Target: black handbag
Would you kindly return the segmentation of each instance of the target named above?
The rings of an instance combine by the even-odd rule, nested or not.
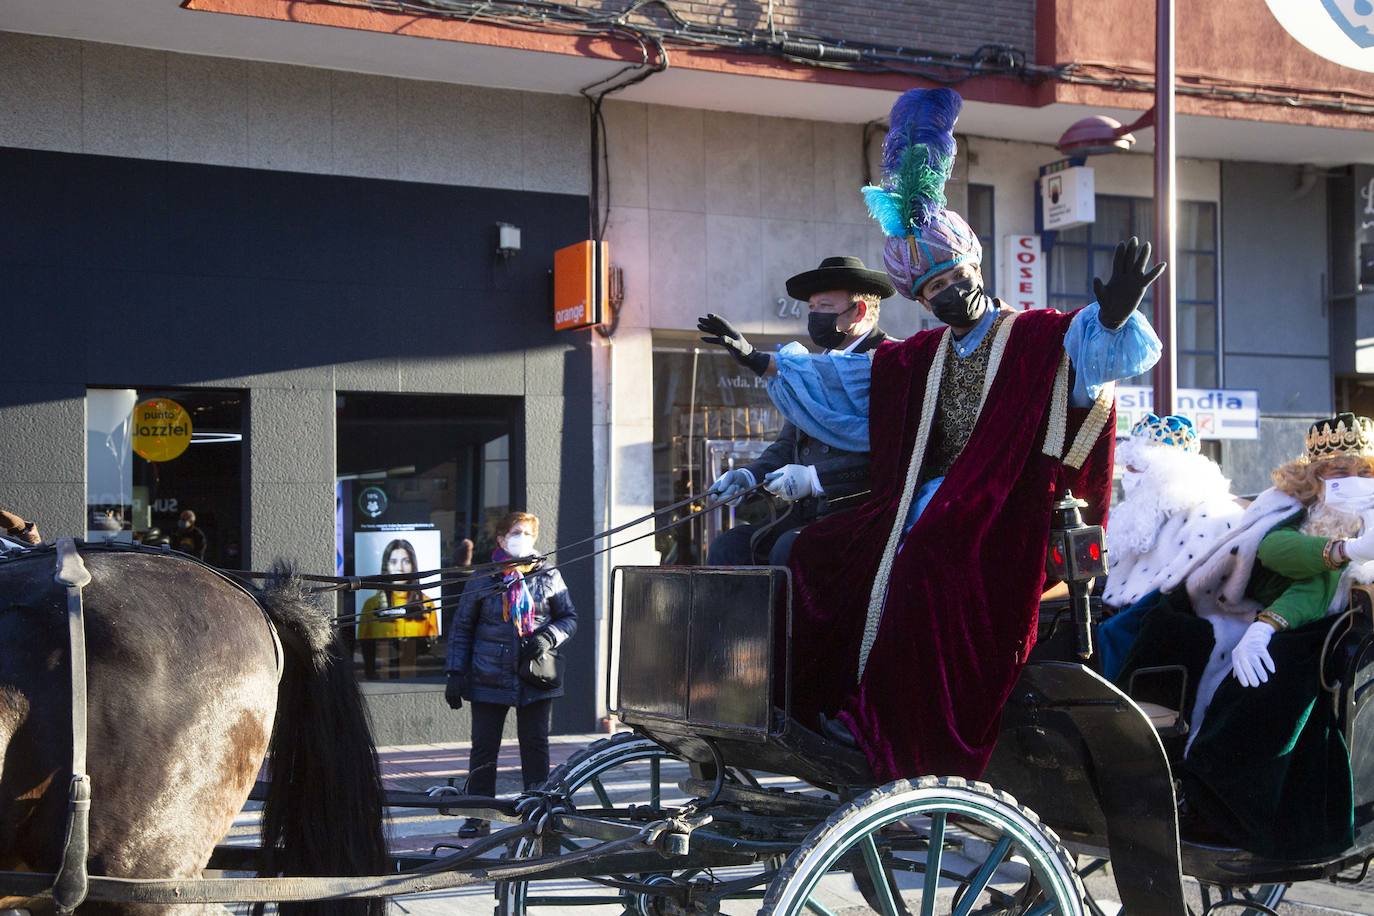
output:
[[[556,649],[550,649],[530,658],[520,661],[516,671],[520,679],[531,686],[541,690],[552,690],[562,686],[562,678]]]

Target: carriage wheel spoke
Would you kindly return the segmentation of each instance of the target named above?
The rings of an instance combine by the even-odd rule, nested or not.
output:
[[[931,814],[930,830],[925,868],[923,891],[921,903],[921,916],[933,916],[936,896],[938,889],[946,823],[946,813],[942,811]]]
[[[1033,908],[1027,911],[1026,916],[1046,916],[1055,911],[1056,905],[1053,901],[1044,901]]]
[[[599,777],[594,776],[589,781],[603,808],[610,808],[614,807],[611,800],[602,783]]]
[[[661,759],[656,756],[650,759],[650,808],[657,811],[661,806]]]
[[[982,864],[972,878],[958,905],[953,912],[953,916],[968,916],[979,897],[983,892],[1010,849],[1011,841],[1009,837],[1004,836],[998,842],[987,859]]]
[[[863,856],[875,888],[875,892],[882,908],[883,916],[899,916],[898,910],[893,894],[893,888],[883,864],[875,841],[872,834],[866,834],[861,842]]]
[[[812,898],[808,897],[804,904],[805,908],[818,916],[837,916],[834,912],[827,907]]]

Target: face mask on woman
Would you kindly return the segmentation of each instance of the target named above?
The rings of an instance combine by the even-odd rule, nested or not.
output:
[[[519,533],[506,536],[504,546],[507,553],[512,557],[519,558],[533,556],[535,539],[530,534]]]

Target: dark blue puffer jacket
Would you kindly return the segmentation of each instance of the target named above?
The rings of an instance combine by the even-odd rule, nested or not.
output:
[[[448,643],[447,670],[460,676],[463,685],[462,696],[471,701],[517,706],[564,695],[562,687],[542,691],[518,678],[519,637],[513,621],[503,619],[501,581],[499,573],[472,579],[467,583],[454,616]],[[558,648],[575,634],[577,626],[577,615],[564,581],[557,569],[529,573],[524,581],[534,605],[536,627],[550,631]]]

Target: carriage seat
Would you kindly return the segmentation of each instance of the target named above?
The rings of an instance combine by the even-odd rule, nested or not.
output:
[[[1137,705],[1150,721],[1157,731],[1173,730],[1180,725],[1181,712],[1162,705],[1145,701],[1137,701]]]

